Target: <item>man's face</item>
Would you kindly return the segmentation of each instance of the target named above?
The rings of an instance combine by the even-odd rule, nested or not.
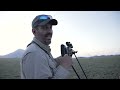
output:
[[[50,24],[45,24],[47,25],[40,26],[39,25],[35,31],[35,34],[34,34],[37,39],[43,43],[43,44],[48,45],[51,43],[52,35],[53,34],[52,25]]]

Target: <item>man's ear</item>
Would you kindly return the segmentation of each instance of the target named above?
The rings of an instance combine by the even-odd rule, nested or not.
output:
[[[32,31],[32,32],[35,36],[36,31],[37,30],[33,28]]]

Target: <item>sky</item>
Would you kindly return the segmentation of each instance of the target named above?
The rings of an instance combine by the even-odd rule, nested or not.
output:
[[[109,55],[120,54],[120,11],[0,11],[0,55],[4,55],[13,52],[18,49],[23,49],[25,50],[27,45],[30,43],[33,38],[32,29],[31,24],[33,19],[36,15],[45,14],[52,15],[52,17],[58,20],[58,24],[57,26],[53,26],[53,32],[52,43],[50,44],[52,56],[56,57],[61,55],[61,50],[60,45],[62,44],[66,45],[66,42],[70,42],[73,46],[73,50],[78,51],[75,56],[86,56],[105,55]]]

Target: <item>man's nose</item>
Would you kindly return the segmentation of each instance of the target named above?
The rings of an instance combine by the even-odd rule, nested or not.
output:
[[[52,33],[52,29],[49,29],[48,32],[51,33]]]

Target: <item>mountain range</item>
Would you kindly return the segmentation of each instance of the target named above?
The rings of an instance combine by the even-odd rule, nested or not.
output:
[[[24,50],[23,49],[19,49],[11,53],[4,55],[0,56],[0,58],[21,58],[24,52]]]

